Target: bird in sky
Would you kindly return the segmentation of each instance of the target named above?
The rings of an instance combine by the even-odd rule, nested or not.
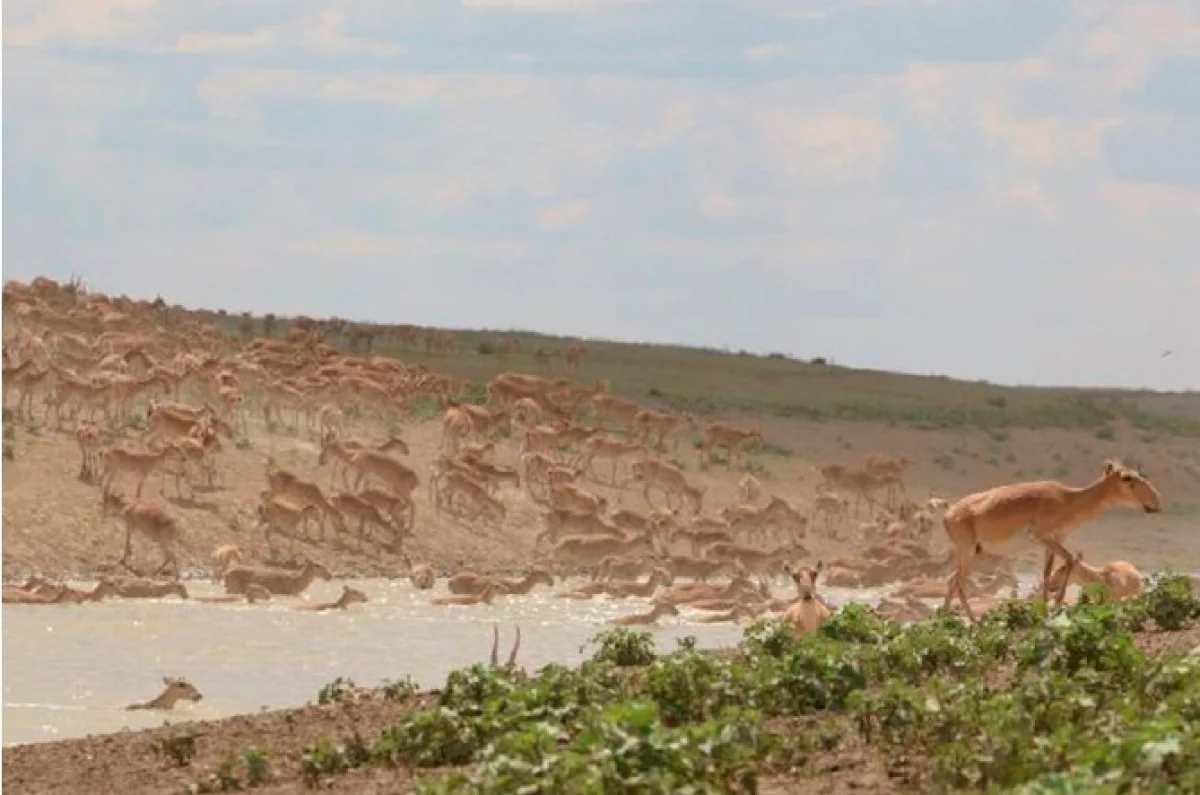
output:
[[[1168,357],[1172,355],[1172,351],[1168,350],[1166,351],[1165,351],[1161,354],[1160,358],[1164,358]]]

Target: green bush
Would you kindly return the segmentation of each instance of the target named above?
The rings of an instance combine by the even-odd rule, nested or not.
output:
[[[737,649],[719,655],[696,649],[694,640],[684,640],[674,652],[659,655],[649,632],[621,628],[594,637],[595,656],[576,668],[550,664],[533,676],[481,664],[451,674],[434,704],[406,710],[372,742],[356,736],[339,742],[323,741],[305,753],[301,770],[312,785],[361,765],[401,765],[413,768],[455,768],[451,773],[426,773],[418,787],[426,793],[605,795],[609,793],[735,793],[756,791],[760,770],[819,779],[822,753],[859,743],[884,756],[889,773],[905,789],[923,792],[1112,793],[1200,791],[1200,659],[1174,654],[1146,655],[1131,634],[1142,626],[1183,626],[1200,615],[1186,579],[1166,576],[1155,579],[1141,596],[1120,605],[1093,594],[1081,604],[1051,611],[1040,600],[1006,604],[973,625],[948,612],[902,628],[882,621],[872,610],[852,605],[841,609],[815,634],[799,637],[778,620],[757,621],[747,628]]]

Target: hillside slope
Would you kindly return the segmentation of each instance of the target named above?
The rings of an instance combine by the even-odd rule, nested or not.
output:
[[[499,371],[523,371],[609,381],[613,390],[649,405],[685,409],[705,420],[718,418],[761,428],[768,444],[745,465],[763,480],[766,490],[801,504],[811,496],[817,480],[812,467],[832,463],[859,465],[871,451],[913,459],[908,478],[910,496],[955,496],[1013,480],[1047,478],[1081,484],[1095,478],[1106,458],[1120,458],[1147,471],[1164,495],[1164,514],[1152,518],[1118,510],[1078,537],[1091,559],[1125,557],[1142,566],[1200,569],[1200,536],[1192,531],[1200,506],[1200,395],[1006,387],[918,376],[861,371],[785,359],[679,348],[586,341],[587,354],[578,370],[569,370],[560,356],[540,365],[533,353],[540,347],[561,350],[574,342],[526,334],[456,332],[456,352],[428,351],[417,334],[379,333],[372,350],[482,385]],[[3,471],[4,573],[9,580],[33,572],[90,575],[119,557],[123,535],[115,520],[100,520],[98,489],[77,479],[79,456],[73,437],[37,422],[6,422],[15,437]],[[219,461],[220,489],[174,505],[190,530],[189,562],[204,565],[213,546],[233,541],[267,555],[260,538],[249,533],[268,458],[326,486],[330,472],[317,469],[318,444],[306,432],[267,431],[250,405],[250,434],[241,446],[227,445]],[[529,564],[534,536],[540,529],[540,509],[519,491],[505,488],[508,516],[501,528],[467,527],[432,512],[424,485],[418,495],[418,519],[409,554],[432,559],[443,568],[519,569]],[[409,443],[415,468],[425,483],[440,443],[440,424],[430,406],[395,425],[360,424],[349,432],[368,437],[399,431]],[[403,568],[400,558],[390,553],[300,544],[295,551],[324,559],[343,574],[396,574]],[[686,444],[676,458],[693,480],[706,486],[708,513],[732,502],[739,471],[701,463],[699,452]],[[641,494],[594,486],[616,503],[644,510]],[[199,311],[190,317],[222,324],[229,334],[239,334],[239,319]],[[848,550],[831,541],[813,540],[814,554],[839,554]],[[517,440],[501,442],[499,461],[515,464]],[[338,348],[350,347],[350,333],[327,336]],[[501,357],[505,337],[518,339],[520,348]],[[157,476],[146,486],[151,497],[160,491]],[[287,332],[287,320],[275,322],[274,336]],[[251,322],[255,334],[263,332],[259,318]],[[174,495],[174,483],[165,483],[165,495]]]

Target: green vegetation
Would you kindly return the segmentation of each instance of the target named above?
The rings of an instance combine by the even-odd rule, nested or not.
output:
[[[539,347],[562,348],[581,340],[515,331],[455,331],[456,352],[427,351],[420,329],[415,342],[404,343],[390,327],[348,324],[376,332],[370,352],[424,365],[474,384],[474,398],[483,399],[480,387],[502,370],[572,376],[584,381],[607,378],[615,392],[652,405],[712,416],[742,412],[815,421],[860,420],[931,429],[971,427],[1001,432],[1009,428],[1058,428],[1103,431],[1106,439],[1113,422],[1122,419],[1141,431],[1171,436],[1200,437],[1200,396],[1126,390],[1008,387],[981,382],[857,369],[828,364],[822,357],[804,361],[779,354],[757,355],[687,347],[587,340],[588,354],[579,373],[566,370],[560,359],[544,370],[537,365],[532,355]],[[229,334],[238,335],[241,318],[201,312],[200,319],[219,324]],[[328,335],[326,341],[341,350],[367,352],[364,343],[352,347],[349,333]],[[501,358],[496,342],[501,336],[519,341],[519,349]],[[271,335],[285,338],[291,324],[287,318],[272,319]],[[254,334],[263,334],[262,319],[253,319]]]
[[[550,664],[534,676],[481,664],[451,673],[443,690],[413,703],[376,737],[323,741],[306,750],[301,767],[309,786],[363,766],[398,766],[418,773],[418,791],[430,795],[666,793],[753,793],[764,783],[823,779],[840,754],[871,760],[897,789],[914,792],[1111,793],[1200,791],[1200,656],[1143,652],[1134,634],[1178,629],[1200,618],[1200,606],[1186,578],[1162,575],[1135,600],[1116,606],[1090,587],[1078,606],[1051,612],[1039,601],[1009,602],[973,626],[949,613],[901,629],[860,605],[846,605],[814,635],[798,639],[780,622],[760,621],[747,629],[738,649],[725,653],[700,652],[688,638],[674,652],[659,654],[648,633],[621,628],[597,636],[594,656],[576,669]]]
[[[228,757],[221,762],[216,771],[191,784],[188,789],[189,793],[206,793],[229,792],[260,787],[270,782],[271,778],[267,758],[264,752],[254,747],[246,748],[238,757]]]

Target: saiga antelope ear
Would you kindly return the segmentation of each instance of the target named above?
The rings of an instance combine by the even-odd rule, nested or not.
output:
[[[814,570],[819,573],[824,570],[825,565],[823,559],[819,559]]]
[[[785,562],[783,568],[785,573],[791,576],[794,572],[793,567],[790,562]]]
[[[1104,471],[1104,476],[1110,475],[1117,471],[1118,467],[1115,461],[1110,460],[1105,462]]]

